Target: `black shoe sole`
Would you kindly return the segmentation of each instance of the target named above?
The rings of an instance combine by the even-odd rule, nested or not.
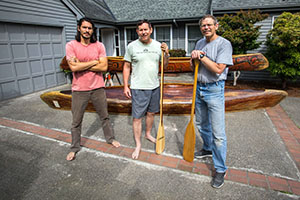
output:
[[[204,155],[202,156],[194,156],[194,158],[199,159],[207,157],[212,157],[212,155]]]
[[[219,186],[211,185],[212,187],[217,189],[221,188],[224,184],[224,182]]]

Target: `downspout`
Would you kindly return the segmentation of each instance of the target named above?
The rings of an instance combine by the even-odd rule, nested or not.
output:
[[[173,19],[173,23],[174,23],[177,29],[177,50],[179,47],[179,36],[178,25],[175,19]]]
[[[210,11],[210,14],[213,15],[213,7],[212,9],[213,0],[211,0],[210,3],[209,7]]]

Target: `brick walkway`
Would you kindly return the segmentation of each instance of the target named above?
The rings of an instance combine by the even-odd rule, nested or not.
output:
[[[242,170],[232,169],[229,167],[226,178],[227,180],[257,187],[289,193],[293,194],[300,195],[300,184],[299,180],[295,180],[278,177]],[[287,115],[280,105],[274,106],[276,107],[265,109],[282,139],[289,153],[300,171],[300,130]],[[147,152],[141,152],[139,159],[141,161],[153,164],[190,172],[208,176],[212,176],[214,170],[212,165],[195,161],[192,163],[187,162],[179,158]],[[0,118],[0,125],[28,132],[61,141],[69,143],[71,142],[70,134],[45,128],[35,125],[3,118]],[[123,157],[130,158],[134,149],[126,147],[115,148],[108,144],[107,143],[83,137],[81,142],[84,147],[103,152]]]

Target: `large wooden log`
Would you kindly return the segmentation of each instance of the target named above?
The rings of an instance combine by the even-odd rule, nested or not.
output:
[[[236,89],[233,87],[226,87],[225,92],[225,106],[226,112],[250,110],[275,106],[283,99],[287,96],[287,92],[280,90],[273,90],[263,89],[259,90],[245,89]],[[186,84],[175,84],[170,83],[164,84],[163,107],[163,113],[166,114],[173,115],[190,114],[192,99],[192,91],[193,85],[188,83]],[[126,114],[131,114],[131,100],[126,98],[123,94],[123,86],[112,86],[105,89],[106,91],[109,113]],[[52,108],[56,109],[67,110],[71,110],[71,91],[53,91],[51,92],[47,92],[41,95],[41,99]],[[90,101],[86,109],[87,112],[96,112],[91,102]]]
[[[233,61],[234,65],[229,67],[229,70],[234,71],[253,71],[262,70],[268,67],[269,66],[269,62],[268,61],[264,55],[260,53],[256,53],[254,54],[233,55]],[[192,70],[190,66],[190,57],[170,57],[169,63],[164,72],[168,73],[191,72]],[[124,60],[123,57],[108,57],[108,71],[112,71],[121,72],[123,69]],[[65,56],[60,63],[60,67],[63,69],[69,69],[69,67],[66,61]]]

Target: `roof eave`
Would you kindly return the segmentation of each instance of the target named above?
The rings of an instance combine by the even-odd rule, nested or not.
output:
[[[282,5],[278,6],[257,6],[249,7],[231,8],[214,8],[212,9],[214,14],[219,14],[232,13],[237,12],[241,10],[257,10],[257,9],[263,12],[270,12],[286,11],[299,11],[300,9],[300,4],[295,4],[295,6],[291,7],[291,5],[285,5],[287,6]]]
[[[203,15],[201,16],[186,18],[180,18],[164,19],[149,19],[149,20],[152,24],[155,23],[173,23],[174,21],[174,19],[177,22],[185,21],[183,22],[195,21],[199,20],[202,16],[205,16]],[[137,22],[136,20],[133,20],[129,21],[120,21],[116,22],[116,25],[129,25],[136,24]]]

